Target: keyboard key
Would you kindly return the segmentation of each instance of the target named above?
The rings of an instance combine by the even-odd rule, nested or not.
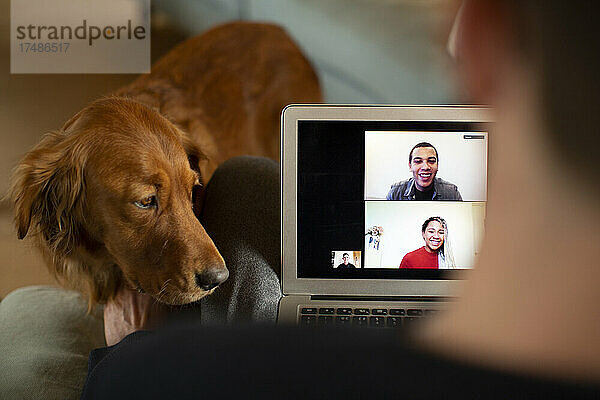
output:
[[[369,323],[371,327],[385,327],[385,317],[379,316],[372,316],[370,317],[369,318]]]
[[[369,309],[363,308],[358,308],[354,309],[354,314],[357,315],[369,315],[370,312]]]
[[[367,326],[368,322],[368,317],[364,316],[356,316],[352,317],[353,326]]]
[[[425,310],[425,315],[432,315],[437,313],[438,311],[439,310],[435,310],[427,309],[429,310]]]
[[[312,315],[302,315],[300,321],[300,325],[303,326],[307,327],[310,326],[315,326],[316,320],[316,316]]]
[[[351,317],[349,316],[336,316],[335,319],[336,324],[339,325],[345,325],[350,323],[351,321]]]
[[[387,315],[388,311],[387,309],[373,309],[372,311],[372,315]]]
[[[413,323],[419,320],[419,318],[415,317],[405,317],[403,320],[404,323]]]
[[[333,316],[329,315],[321,315],[319,316],[318,317],[318,324],[319,326],[323,326],[332,325],[333,321]]]
[[[401,316],[405,315],[405,310],[403,309],[390,309],[390,315],[401,315]]]
[[[423,314],[423,310],[417,309],[408,309],[407,311],[407,315],[410,316],[422,316]]]
[[[351,315],[352,313],[352,309],[350,308],[338,308],[337,310],[337,314],[344,315]]]
[[[317,314],[317,308],[314,308],[310,307],[312,308],[302,308],[301,310],[301,314]]]
[[[333,314],[335,313],[335,309],[333,308],[319,308],[319,314]]]
[[[402,318],[398,317],[387,317],[387,326],[390,327],[396,328],[401,327],[402,323]]]

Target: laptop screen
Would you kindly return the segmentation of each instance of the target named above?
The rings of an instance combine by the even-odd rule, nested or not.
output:
[[[487,187],[487,161],[488,125],[479,123],[453,122],[422,122],[299,120],[298,124],[297,173],[297,278],[402,279],[452,279],[461,270],[473,268],[483,238]]]

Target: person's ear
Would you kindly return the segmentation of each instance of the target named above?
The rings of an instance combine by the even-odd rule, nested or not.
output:
[[[481,104],[489,104],[497,94],[506,71],[504,67],[507,61],[508,51],[509,25],[506,10],[501,2],[488,0],[465,0],[458,12],[449,42],[449,50],[456,60],[463,84],[471,101]]]

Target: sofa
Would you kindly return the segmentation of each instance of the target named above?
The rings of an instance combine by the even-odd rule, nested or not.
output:
[[[105,346],[102,306],[97,306],[88,314],[86,301],[79,293],[51,286],[30,286],[15,290],[6,296],[0,303],[0,383],[0,399],[78,399],[87,373],[88,357],[90,351],[95,348]]]

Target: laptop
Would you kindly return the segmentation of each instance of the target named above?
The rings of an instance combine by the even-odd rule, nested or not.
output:
[[[483,107],[451,106],[290,105],[283,110],[281,143],[282,211],[281,236],[283,296],[279,304],[278,323],[308,326],[342,326],[399,327],[441,310],[460,294],[460,287],[475,265],[484,233],[487,192],[488,136],[492,121],[492,110]]]

